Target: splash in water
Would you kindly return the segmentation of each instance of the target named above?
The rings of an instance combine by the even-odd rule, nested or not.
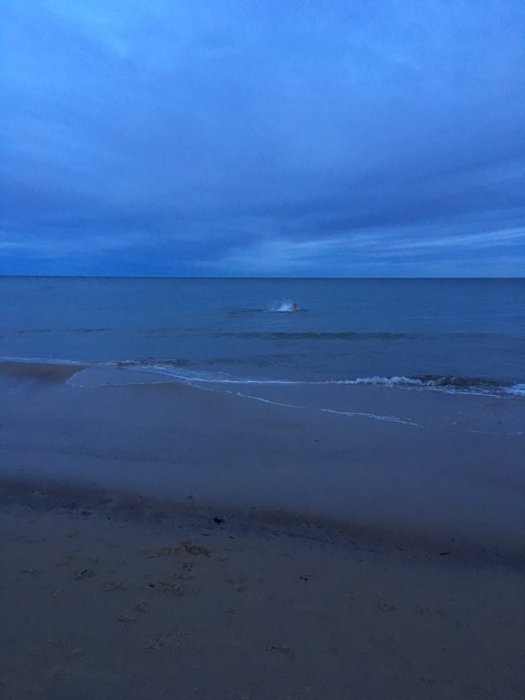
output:
[[[270,307],[269,311],[276,312],[295,312],[302,311],[301,307],[296,303],[288,300],[284,300]]]

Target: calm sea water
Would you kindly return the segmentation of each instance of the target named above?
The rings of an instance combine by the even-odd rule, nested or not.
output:
[[[150,371],[203,380],[309,382],[343,381],[378,384],[402,384],[448,391],[491,392],[518,396],[525,394],[525,280],[425,280],[213,279],[56,278],[0,278],[0,357],[97,363],[120,363]],[[302,308],[299,312],[289,311],[294,301]]]

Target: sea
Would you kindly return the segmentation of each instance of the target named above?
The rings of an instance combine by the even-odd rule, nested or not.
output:
[[[175,381],[216,385],[248,384],[345,383],[421,391],[480,394],[517,399],[525,396],[525,279],[258,279],[43,277],[1,277],[0,282],[0,360],[7,361],[84,364],[134,369],[146,376],[163,375]]]

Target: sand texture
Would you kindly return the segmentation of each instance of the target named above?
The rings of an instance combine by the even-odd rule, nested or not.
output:
[[[174,382],[153,384],[150,376],[121,369],[3,364],[0,377],[0,700],[521,700],[525,695],[525,596],[524,573],[525,509],[525,402],[516,400],[340,386],[195,387]]]
[[[157,523],[94,512],[72,504],[69,511],[4,505],[0,515],[1,556],[0,697],[4,700],[93,698],[103,700],[212,698],[218,700],[311,698],[415,700],[419,699],[522,699],[525,680],[524,649],[525,587],[518,567],[466,559],[453,553],[367,550],[317,534],[241,525],[219,517],[182,515]]]

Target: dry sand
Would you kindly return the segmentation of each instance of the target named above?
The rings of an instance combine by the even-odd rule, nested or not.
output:
[[[131,519],[106,509],[86,510],[79,501],[68,509],[50,508],[41,492],[33,493],[33,506],[4,505],[0,511],[1,557],[0,697],[4,700],[49,699],[152,700],[198,698],[218,700],[282,698],[349,699],[522,699],[525,686],[524,582],[519,567],[451,553],[356,547],[343,538],[330,538],[321,530],[273,529],[271,520],[257,526],[238,518],[213,521],[213,513],[174,513],[155,523],[142,515]]]

